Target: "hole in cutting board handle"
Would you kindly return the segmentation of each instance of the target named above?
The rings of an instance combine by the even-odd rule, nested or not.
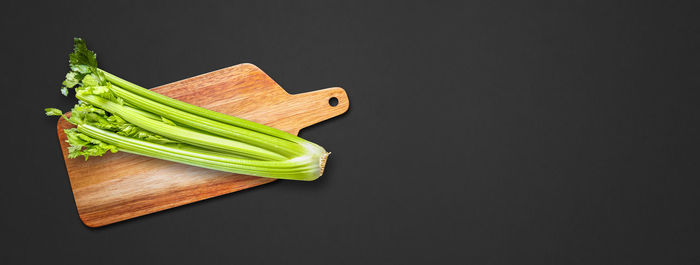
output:
[[[329,102],[329,105],[333,107],[337,106],[339,101],[338,100],[336,97],[331,97],[328,102]]]

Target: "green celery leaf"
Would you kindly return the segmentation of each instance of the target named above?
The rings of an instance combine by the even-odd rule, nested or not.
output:
[[[85,41],[80,38],[74,38],[74,52],[70,54],[69,58],[69,62],[72,68],[74,66],[82,68],[83,65],[86,69],[93,68],[97,68],[97,63],[96,54],[92,51],[88,50]],[[88,72],[76,71],[82,73],[86,73]]]
[[[104,153],[109,152],[116,153],[118,150],[116,146],[102,142],[102,141],[92,138],[80,132],[75,128],[63,130],[65,131],[67,137],[67,141],[70,145],[68,148],[69,153],[68,158],[75,158],[82,155],[87,161],[90,156],[102,156]]]
[[[98,80],[96,76],[92,74],[89,74],[84,77],[83,76],[82,82],[83,86],[96,86],[100,85]]]
[[[70,72],[66,74],[66,78],[63,82],[62,84],[66,87],[69,88],[71,88],[80,83],[80,77],[78,73],[74,72]]]
[[[46,115],[49,116],[62,116],[63,114],[61,110],[54,108],[46,108],[45,111]]]

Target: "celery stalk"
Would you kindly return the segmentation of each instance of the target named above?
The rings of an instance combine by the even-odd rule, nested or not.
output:
[[[118,113],[119,116],[128,122],[153,133],[172,139],[194,145],[212,149],[224,152],[228,152],[252,158],[268,160],[283,160],[287,158],[274,152],[244,143],[199,132],[186,128],[167,124],[142,115],[138,112],[133,110],[129,107],[120,105],[100,97],[92,95],[82,95],[79,93],[75,96],[79,99],[112,113]]]
[[[320,146],[296,136],[274,128],[243,119],[216,112],[167,97],[136,85],[98,68],[95,53],[89,50],[82,39],[76,38],[74,50],[69,59],[71,71],[67,74],[61,92],[67,96],[69,88],[73,88],[80,102],[73,108],[71,117],[63,117],[78,127],[66,130],[69,145],[69,158],[83,156],[87,159],[94,156],[100,156],[107,152],[122,151],[222,171],[264,177],[298,180],[314,180],[322,174],[329,153]],[[46,114],[64,116],[60,110],[48,108]]]
[[[78,131],[97,140],[112,143],[121,151],[157,158],[190,165],[229,172],[264,177],[274,174],[275,178],[307,181],[316,179],[322,172],[327,155],[320,156],[307,156],[285,161],[257,161],[237,158],[226,154],[218,154],[204,149],[175,147],[158,144],[122,136],[106,131],[90,125],[78,125]]]

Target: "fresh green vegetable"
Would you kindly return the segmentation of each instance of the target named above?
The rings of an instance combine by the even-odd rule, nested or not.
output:
[[[167,97],[136,85],[98,68],[96,54],[89,50],[82,39],[74,38],[74,52],[69,55],[70,72],[66,74],[61,93],[68,96],[69,89],[74,89],[76,98],[80,101],[72,108],[70,117],[65,116],[60,110],[51,107],[45,110],[48,116],[62,116],[77,127],[65,130],[70,145],[68,149],[70,158],[100,156],[107,152],[122,151],[217,170],[263,177],[297,180],[314,180],[322,174],[329,153],[320,146],[289,133],[243,119],[216,112]]]

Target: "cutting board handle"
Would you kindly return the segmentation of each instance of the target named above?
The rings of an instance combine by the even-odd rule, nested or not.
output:
[[[330,88],[292,95],[289,101],[283,103],[287,111],[287,115],[292,114],[293,116],[292,121],[297,125],[296,128],[303,128],[331,118],[339,115],[347,111],[349,107],[349,99],[347,94],[343,88],[339,87],[332,87]],[[336,106],[331,105],[331,102],[337,100]],[[297,134],[299,129],[290,131],[292,133]]]

